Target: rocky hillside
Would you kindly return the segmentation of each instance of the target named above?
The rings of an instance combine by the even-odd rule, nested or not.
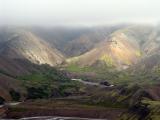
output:
[[[147,49],[154,51],[157,51],[159,44],[156,44],[155,41],[157,41],[158,37],[155,34],[156,29],[152,28],[154,27],[146,26],[128,26],[130,27],[125,27],[127,28],[120,29],[109,35],[109,37],[105,37],[107,38],[96,46],[96,47],[80,56],[69,59],[66,61],[70,64],[76,64],[82,66],[93,66],[98,63],[104,63],[108,66],[112,66],[121,69],[125,69],[132,65],[136,64],[138,62],[143,58],[149,54],[149,50],[148,52]],[[152,54],[154,53],[153,51]]]
[[[31,61],[37,64],[48,64],[54,66],[61,64],[66,60],[63,56],[70,58],[65,61],[70,64],[75,64],[79,66],[93,66],[106,65],[110,67],[115,67],[119,69],[125,69],[138,63],[149,57],[149,56],[153,56],[158,53],[160,48],[159,41],[159,31],[158,27],[138,25],[114,25],[116,26],[96,27],[79,27],[81,28],[57,27],[54,28],[50,27],[28,27],[22,28],[10,27],[5,27],[0,29],[0,55],[11,58],[26,59]]]
[[[64,54],[65,54],[66,57],[71,57],[80,55],[92,49],[99,43],[102,41],[104,41],[106,37],[115,31],[119,29],[124,27],[126,25],[116,25],[114,26],[96,27],[58,27],[52,28],[34,27],[30,28],[30,31],[43,39],[47,42],[54,47],[55,47]]]
[[[0,49],[0,55],[3,56],[13,59],[26,59],[34,63],[39,64],[48,64],[52,66],[54,66],[62,63],[64,59],[63,55],[55,48],[52,47],[47,43],[43,40],[36,36],[30,32],[24,29],[13,29],[11,30],[9,29],[5,32],[7,32],[7,35],[6,35],[4,40],[2,41],[6,41],[0,44],[1,48]]]

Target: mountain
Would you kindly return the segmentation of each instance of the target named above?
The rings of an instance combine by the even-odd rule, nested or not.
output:
[[[63,56],[57,49],[50,46],[50,45],[40,38],[33,34],[31,32],[24,29],[7,29],[6,31],[7,35],[5,35],[5,40],[0,44],[1,48],[0,49],[0,55],[3,56],[13,59],[26,59],[34,63],[41,64],[48,64],[52,66],[54,66],[60,64],[64,61],[64,57]]]
[[[116,26],[96,27],[59,27],[51,28],[37,27],[33,27],[29,28],[30,31],[44,40],[54,47],[55,47],[60,51],[67,57],[71,57],[80,55],[94,48],[96,44],[100,43],[100,42],[105,40],[105,38],[113,32],[119,29],[124,27],[126,25],[114,25]]]
[[[0,102],[2,102],[1,99],[3,99],[7,101],[9,101],[13,100],[10,92],[13,91],[15,92],[16,91],[18,92],[19,90],[20,92],[19,91],[20,94],[21,97],[22,95],[21,100],[24,99],[25,90],[24,89],[21,85],[20,81],[16,80],[16,79],[1,73],[0,74]]]
[[[160,65],[159,58],[160,60],[160,30],[157,26],[156,29],[155,27],[149,35],[148,38],[141,47],[142,57],[137,63],[137,64],[133,66],[133,68],[136,72],[137,70],[144,71],[151,71],[158,68]]]
[[[152,55],[159,51],[159,31],[158,27],[149,26],[141,25],[114,25],[116,26],[96,27],[69,27],[53,27],[55,28],[49,27],[19,27],[21,28],[16,27],[4,28],[6,27],[0,29],[0,55],[11,58],[26,59],[32,61],[33,63],[44,64],[48,64],[52,66],[55,66],[64,62],[65,61],[64,56],[69,59],[65,60],[70,64],[71,63],[75,63],[80,66],[94,66],[106,64],[108,66],[115,67],[119,69],[125,69],[135,64],[139,61],[146,56]]]
[[[14,100],[12,101],[26,99],[26,95],[28,94],[27,89],[24,85],[23,81],[19,80],[20,79],[19,77],[23,76],[32,75],[33,73],[42,74],[41,72],[44,71],[49,71],[47,67],[47,69],[43,66],[38,66],[41,64],[47,64],[51,66],[54,66],[60,64],[64,61],[64,57],[63,56],[57,49],[52,47],[46,42],[40,38],[29,31],[25,28],[11,27],[4,27],[0,29],[0,103],[2,103],[5,101],[9,101]]]
[[[150,36],[149,37],[149,38],[145,43],[142,48],[142,49],[147,56],[159,53],[160,49],[160,29],[159,28],[155,28],[152,32]]]
[[[146,53],[145,54],[145,49],[153,42],[149,43],[148,41],[152,41],[150,40],[150,36],[152,36],[153,32],[153,27],[147,26],[128,26],[128,27],[121,29],[118,30],[106,37],[105,40],[100,43],[94,48],[91,50],[87,52],[82,55],[68,59],[67,62],[70,64],[77,64],[81,66],[93,66],[98,63],[105,63],[106,65],[115,67],[119,69],[125,69],[132,65],[137,63]]]

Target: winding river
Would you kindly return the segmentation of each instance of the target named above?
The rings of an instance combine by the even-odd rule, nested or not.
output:
[[[87,85],[95,86],[104,87],[104,88],[107,87],[113,87],[114,85],[107,86],[99,83],[97,82],[93,82],[85,81],[81,79],[70,79],[73,81],[77,81]]]

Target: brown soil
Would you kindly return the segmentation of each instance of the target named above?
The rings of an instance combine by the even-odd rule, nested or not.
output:
[[[146,90],[152,98],[154,100],[160,100],[160,85],[154,85],[156,86],[148,87]]]
[[[7,116],[6,115],[7,108],[3,107],[1,108],[0,109],[0,118],[3,117]]]
[[[10,118],[21,118],[25,117],[42,116],[56,116],[73,117],[90,118],[101,118],[105,119],[116,120],[122,112],[126,111],[122,109],[102,108],[100,109],[101,108],[95,109],[97,108],[72,108],[68,107],[62,108],[64,107],[56,108],[47,108],[40,106],[42,107],[28,106],[27,106],[20,108],[9,108],[7,112],[7,117]]]

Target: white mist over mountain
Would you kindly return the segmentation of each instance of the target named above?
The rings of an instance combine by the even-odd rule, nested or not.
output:
[[[110,24],[119,23],[149,23],[156,24],[160,19],[159,13],[160,9],[159,5],[160,1],[158,0],[0,0],[0,24],[27,25],[33,24],[36,25],[85,25],[89,26],[96,25]]]

